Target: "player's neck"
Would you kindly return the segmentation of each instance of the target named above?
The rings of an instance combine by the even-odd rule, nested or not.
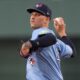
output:
[[[44,27],[48,28],[49,26],[49,24],[43,24],[42,27]]]

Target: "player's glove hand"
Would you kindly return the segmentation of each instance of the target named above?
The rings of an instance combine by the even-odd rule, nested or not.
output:
[[[30,42],[31,41],[28,41],[23,43],[20,51],[20,55],[23,57],[25,57],[29,56],[30,49],[32,46]]]

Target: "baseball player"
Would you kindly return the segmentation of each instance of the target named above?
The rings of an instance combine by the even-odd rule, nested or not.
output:
[[[33,29],[32,35],[31,39],[23,43],[20,51],[20,55],[25,58],[26,58],[26,80],[63,80],[63,78],[61,70],[60,62],[60,58],[64,57],[65,58],[69,58],[73,56],[74,51],[74,47],[72,43],[68,38],[66,33],[65,26],[66,26],[63,18],[62,17],[54,18],[53,21],[56,32],[59,34],[60,38],[61,39],[58,39],[53,31],[49,29],[49,24],[51,20],[51,16],[52,12],[51,11],[48,7],[48,6],[42,3],[38,3],[32,8],[27,9],[27,11],[31,14],[30,21],[31,28]]]

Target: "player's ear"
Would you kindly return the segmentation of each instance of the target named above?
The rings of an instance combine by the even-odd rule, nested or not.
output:
[[[50,21],[50,17],[46,17],[46,20],[49,21]]]
[[[45,17],[44,20],[44,24],[49,24],[50,20],[50,18],[49,17]]]

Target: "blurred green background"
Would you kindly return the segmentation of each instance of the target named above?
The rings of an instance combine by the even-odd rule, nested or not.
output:
[[[29,16],[30,16],[26,11],[27,8],[32,7],[35,3],[40,2],[42,2],[48,5],[52,10],[53,14],[52,18],[54,18],[60,16],[64,17],[65,21],[67,25],[66,29],[68,34],[70,38],[73,42],[76,48],[77,52],[77,54],[75,58],[71,59],[63,59],[61,64],[62,66],[62,71],[64,78],[64,80],[80,80],[80,48],[80,28],[79,30],[80,22],[80,8],[79,10],[80,5],[80,1],[78,0],[0,0],[0,80],[25,80],[25,59],[24,59],[19,56],[19,52],[21,44],[21,40],[26,40],[30,38],[32,30],[31,29],[29,25]],[[51,28],[55,31],[53,27],[53,23],[51,21],[50,25],[50,29]]]

